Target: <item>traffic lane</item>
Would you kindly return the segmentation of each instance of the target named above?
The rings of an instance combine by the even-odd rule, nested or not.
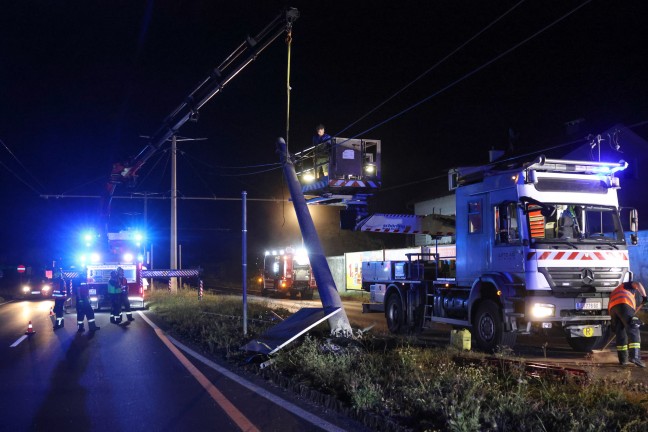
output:
[[[139,425],[158,430],[184,430],[188,428],[199,430],[239,430],[172,355],[143,321],[138,319],[129,325],[118,326],[109,324],[106,314],[97,314],[97,324],[103,328],[97,333],[77,335],[74,316],[67,315],[65,328],[53,333],[49,319],[49,307],[45,304],[32,313],[42,318],[34,323],[37,333],[11,352],[11,360],[0,375],[3,383],[7,383],[4,392],[7,398],[18,403],[17,409],[2,409],[2,417],[10,430],[47,429],[53,424],[63,424],[87,430],[124,429]],[[233,381],[223,377],[198,362],[194,362],[212,381],[217,387],[224,386],[224,391],[236,405],[240,402],[242,409],[261,430],[317,430],[313,425],[253,392],[244,390]],[[2,315],[24,315],[22,306]]]
[[[289,390],[279,388],[253,373],[238,368],[214,356],[199,354],[200,349],[185,341],[181,342],[169,336],[170,342],[177,346],[189,361],[215,385],[260,431],[297,431],[310,430],[342,431],[347,430],[364,431],[368,429],[353,420],[340,416],[335,412],[328,411],[302,399]],[[167,326],[154,313],[146,312],[146,318],[152,321],[152,325]]]
[[[15,300],[6,303],[0,306],[0,352],[6,348],[27,331],[30,320],[35,329],[51,329],[52,325],[49,319],[49,312],[54,303],[50,300]]]
[[[136,322],[122,327],[108,324],[108,315],[97,313],[97,323],[104,328],[95,334],[77,334],[75,320],[66,319],[65,328],[53,333],[50,322],[47,330],[41,330],[11,351],[8,360],[0,374],[0,379],[3,383],[3,398],[12,405],[1,404],[0,413],[6,430],[46,430],[62,425],[73,427],[78,430],[126,430],[130,429],[175,430],[239,430],[188,372],[177,361],[144,322]]]

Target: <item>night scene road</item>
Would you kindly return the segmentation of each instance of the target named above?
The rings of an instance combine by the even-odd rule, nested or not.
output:
[[[75,314],[66,315],[65,328],[54,333],[49,315],[53,301],[17,301],[0,305],[0,379],[4,401],[0,406],[0,431],[51,430],[99,431],[142,430],[169,431],[183,430],[262,431],[346,430],[348,426],[339,427],[267,392],[242,378],[231,375],[227,377],[176,348],[159,328],[142,312],[133,314],[136,320],[128,325],[109,324],[107,314],[97,313],[97,322],[101,329],[93,334],[88,331],[77,335]],[[33,326],[34,334],[24,337],[29,320]]]

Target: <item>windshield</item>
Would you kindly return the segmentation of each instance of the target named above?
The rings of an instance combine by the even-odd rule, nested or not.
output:
[[[527,209],[530,237],[537,242],[561,242],[572,243],[576,242],[589,243],[603,242],[614,243],[624,243],[624,235],[616,209],[611,207],[566,203],[530,203]]]

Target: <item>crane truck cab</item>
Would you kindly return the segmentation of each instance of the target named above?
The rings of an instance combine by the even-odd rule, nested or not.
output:
[[[373,308],[381,304],[391,331],[425,327],[433,323],[443,323],[471,330],[478,349],[492,351],[499,345],[513,345],[518,334],[553,328],[562,330],[570,346],[579,352],[602,348],[610,338],[609,295],[614,288],[630,278],[628,247],[625,239],[617,196],[619,181],[615,173],[626,168],[626,162],[612,163],[540,158],[519,168],[496,169],[489,167],[450,170],[449,184],[456,194],[456,274],[450,278],[437,272],[439,257],[411,256],[407,262],[393,262],[380,264],[403,268],[398,279],[389,272],[374,272],[385,277],[363,280],[363,288],[375,292]],[[636,211],[630,211],[631,228],[636,231],[638,222]],[[434,272],[419,269],[434,268]],[[423,265],[426,260],[436,263]]]

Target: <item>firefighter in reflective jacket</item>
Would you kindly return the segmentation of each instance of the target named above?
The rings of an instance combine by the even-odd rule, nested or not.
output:
[[[95,315],[90,303],[89,294],[89,289],[85,283],[81,284],[79,280],[75,280],[74,283],[73,288],[75,295],[77,314],[78,333],[82,333],[85,331],[84,324],[84,317],[87,318],[90,333],[93,333],[101,328],[95,324]]]
[[[119,324],[121,321],[121,306],[122,302],[121,297],[121,293],[122,293],[119,279],[116,271],[111,271],[110,278],[108,284],[107,291],[111,301],[111,309],[110,322],[114,324]]]
[[[134,321],[131,310],[130,305],[129,299],[128,284],[127,280],[124,276],[124,272],[122,268],[118,266],[117,271],[117,276],[121,290],[121,302],[119,310],[119,320],[121,323],[121,306],[123,306],[125,310],[128,321]]]
[[[54,272],[54,276],[52,282],[52,294],[55,303],[53,310],[56,316],[56,322],[53,327],[53,331],[64,327],[64,305],[68,298],[70,293],[67,284],[63,277],[62,269],[56,269]]]
[[[626,365],[631,362],[640,367],[645,367],[645,363],[641,360],[640,351],[640,332],[639,328],[642,323],[635,316],[636,311],[645,303],[647,299],[645,289],[640,282],[625,282],[620,285],[611,292],[608,309],[611,317],[611,324],[612,328],[616,333],[616,339],[618,358],[621,365]]]

